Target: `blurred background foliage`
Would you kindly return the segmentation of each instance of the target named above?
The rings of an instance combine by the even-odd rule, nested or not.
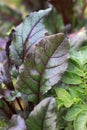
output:
[[[71,34],[74,31],[76,31],[84,26],[86,26],[87,22],[87,0],[0,0],[0,37],[6,37],[7,32],[11,29],[11,27],[15,26],[21,23],[22,19],[28,14],[33,11],[37,11],[43,9],[47,9],[45,8],[51,7],[53,8],[51,13],[47,17],[45,21],[46,26],[52,34],[53,33],[57,33],[65,30],[65,29],[70,31]],[[71,26],[71,27],[69,30],[68,27]]]

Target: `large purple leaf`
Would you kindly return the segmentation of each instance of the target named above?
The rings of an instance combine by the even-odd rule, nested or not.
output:
[[[14,34],[14,38],[10,47],[10,56],[12,60],[15,63],[19,65],[22,63],[25,57],[27,52],[32,44],[34,44],[40,41],[44,35],[48,32],[45,27],[43,23],[43,20],[45,16],[49,13],[51,9],[50,8],[45,10],[39,10],[41,11],[31,13],[24,19],[23,23],[22,23],[18,26],[17,27]]]
[[[38,101],[41,99],[41,95],[45,94],[48,90],[49,90],[56,84],[57,84],[61,77],[61,76],[67,68],[68,64],[67,61],[69,57],[68,50],[69,52],[69,45],[67,39],[65,39],[64,34],[60,33],[58,34],[44,37],[38,44],[34,44],[30,49],[28,54],[24,63],[20,68],[20,74],[18,82],[19,88],[20,91],[28,95],[29,96],[33,94],[34,95],[37,97]]]

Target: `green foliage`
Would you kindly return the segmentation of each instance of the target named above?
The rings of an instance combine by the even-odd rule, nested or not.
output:
[[[87,122],[87,110],[82,112],[76,117],[76,119],[74,123],[74,129],[76,130],[83,129],[81,130],[86,130],[87,128],[87,124],[86,126]]]
[[[73,104],[73,101],[71,96],[65,89],[61,88],[58,88],[55,90],[57,95],[58,100],[57,98],[58,102],[58,107],[61,107],[63,105],[68,108],[69,107]]]
[[[65,120],[70,121],[72,121],[76,119],[77,115],[79,115],[82,111],[86,111],[87,110],[87,106],[83,104],[80,104],[76,105],[70,108],[67,113],[65,117]]]
[[[72,125],[72,129],[74,126],[74,130],[78,130],[80,129],[85,130],[87,129],[86,125],[87,121],[86,117],[87,109],[87,78],[87,57],[86,59],[87,51],[87,46],[83,46],[79,51],[73,51],[70,53],[70,57],[69,66],[67,70],[61,79],[62,83],[60,86],[65,88],[56,88],[57,99],[58,105],[59,108],[63,108],[65,106],[66,111],[67,111],[64,118],[65,122],[67,122],[67,126],[68,125],[68,121],[74,122],[74,125]],[[58,110],[60,111],[63,109]],[[66,108],[68,107],[69,109]]]

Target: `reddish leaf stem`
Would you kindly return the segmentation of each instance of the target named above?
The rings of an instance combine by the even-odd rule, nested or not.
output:
[[[11,114],[9,113],[4,109],[2,108],[4,107],[0,107],[0,110],[5,114],[8,119],[12,118],[11,117]]]
[[[16,114],[16,112],[12,105],[7,101],[3,98],[4,103],[5,102],[12,113],[12,114]]]

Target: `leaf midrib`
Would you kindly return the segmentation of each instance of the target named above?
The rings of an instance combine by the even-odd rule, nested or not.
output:
[[[60,43],[60,45],[59,43],[57,49],[56,46],[53,52],[49,58],[48,56],[48,59],[44,65],[44,67],[41,74],[40,79],[39,85],[38,90],[39,88],[38,93],[38,97],[39,95],[38,100],[39,103],[40,99],[40,95],[41,97],[40,89],[42,85],[42,82],[45,71],[47,65],[49,61],[49,60],[58,48],[64,40],[64,38]]]

